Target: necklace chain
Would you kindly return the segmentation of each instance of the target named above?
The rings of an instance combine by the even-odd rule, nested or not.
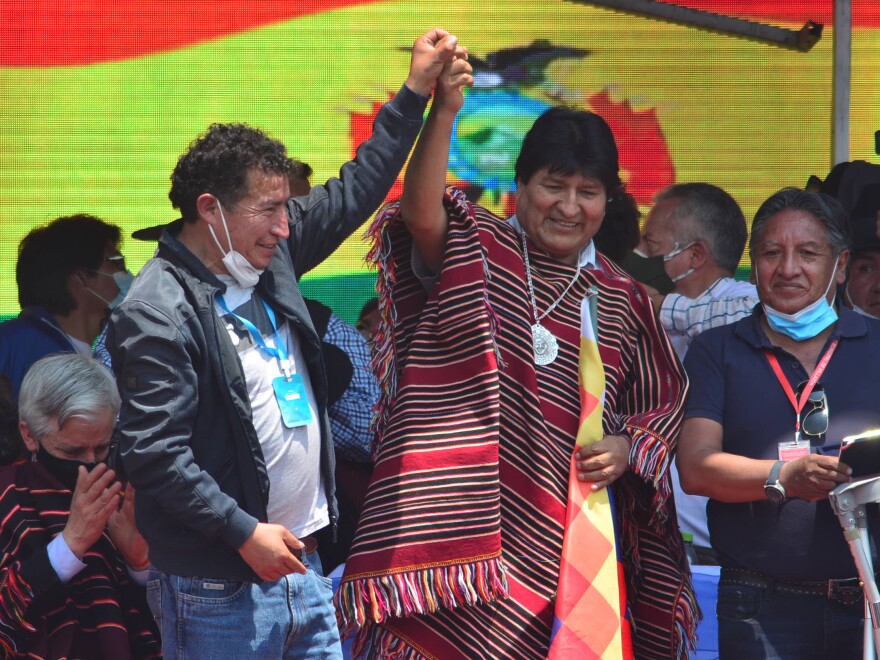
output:
[[[549,315],[564,298],[568,292],[578,279],[581,271],[581,265],[579,260],[575,275],[562,293],[548,308],[544,313],[539,316],[537,311],[537,307],[531,272],[530,262],[528,254],[525,232],[521,232],[521,239],[528,287],[532,309],[536,324],[540,325],[540,321]]]

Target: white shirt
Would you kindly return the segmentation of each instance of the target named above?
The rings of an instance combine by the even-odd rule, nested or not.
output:
[[[711,328],[723,326],[735,322],[751,313],[755,305],[759,302],[756,287],[752,283],[738,281],[731,277],[724,277],[717,280],[696,298],[690,298],[680,294],[671,293],[664,297],[659,314],[660,323],[664,327],[679,358],[683,360],[691,341],[700,333]]]
[[[278,360],[256,345],[248,334],[231,321],[223,309],[215,302],[215,309],[221,317],[227,319],[227,331],[238,352],[244,374],[252,411],[252,418],[267,468],[270,485],[267,513],[269,522],[283,525],[298,537],[306,536],[329,524],[328,504],[321,474],[321,434],[317,405],[300,344],[289,325],[282,322],[275,333],[265,332],[262,336],[268,347],[275,348],[282,342],[286,346],[292,372],[302,376],[305,391],[312,414],[310,423],[290,429],[284,425],[273,387],[273,379],[283,376]],[[254,288],[242,288],[232,278],[218,276],[228,287],[224,299],[229,309],[240,314],[237,308],[250,302],[262,306],[258,299],[253,298]]]
[[[697,298],[689,298],[680,294],[669,294],[664,298],[659,314],[659,319],[667,333],[679,359],[683,361],[691,341],[703,331],[732,323],[750,314],[758,299],[755,286],[747,282],[740,282],[731,277],[724,277],[717,280]],[[674,461],[670,471],[672,480],[674,497],[681,531],[691,533],[695,545],[710,547],[706,511],[707,497],[685,494],[680,485],[680,477]]]

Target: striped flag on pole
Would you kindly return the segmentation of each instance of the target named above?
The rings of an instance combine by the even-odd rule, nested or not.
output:
[[[598,658],[619,660],[633,658],[630,629],[626,617],[625,580],[615,538],[614,513],[609,488],[592,493],[589,482],[578,482],[575,455],[579,448],[589,445],[603,438],[602,417],[605,399],[605,375],[597,344],[597,292],[594,287],[581,304],[581,341],[579,363],[579,385],[581,401],[580,424],[570,464],[569,487],[565,529],[552,635],[548,659],[565,660]]]

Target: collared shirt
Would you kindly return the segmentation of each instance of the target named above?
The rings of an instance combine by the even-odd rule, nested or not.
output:
[[[679,358],[683,360],[690,344],[697,335],[706,330],[730,324],[750,314],[758,301],[756,286],[750,283],[738,281],[731,277],[724,277],[717,280],[695,299],[679,294],[672,293],[665,296],[659,312],[659,318]]]
[[[684,416],[711,419],[723,426],[722,451],[754,459],[777,459],[779,443],[794,440],[795,412],[765,356],[764,349],[773,351],[793,388],[811,376],[794,356],[771,344],[760,324],[761,308],[734,324],[704,332],[695,339],[684,363],[691,383]],[[855,567],[839,523],[827,499],[816,502],[792,499],[779,506],[764,500],[741,503],[727,503],[709,499],[708,518],[712,545],[719,553],[723,565],[741,567],[783,579],[812,580],[855,577]],[[837,445],[842,437],[880,426],[880,401],[875,384],[880,368],[880,321],[864,318],[842,306],[832,336],[841,340],[820,381],[827,397],[829,425],[824,444]],[[880,541],[876,507],[869,507],[870,526],[875,543]],[[813,439],[813,444],[823,444],[822,439]]]
[[[13,398],[18,397],[20,387],[26,373],[35,362],[45,356],[57,353],[78,352],[77,348],[71,341],[71,337],[60,328],[51,313],[43,307],[31,306],[22,310],[18,317],[0,324],[0,373],[5,374],[11,381]]]
[[[50,563],[62,582],[66,583],[86,566],[70,549],[62,533],[58,535],[47,545],[47,550]]]
[[[425,290],[429,290],[437,281],[439,274],[431,273],[425,264],[416,246],[413,245],[411,260],[411,266],[414,273],[421,283]],[[601,269],[596,256],[597,252],[592,238],[585,247],[580,251],[578,265],[583,269]],[[523,229],[515,214],[507,219],[507,223],[514,228],[518,235],[522,235]]]
[[[579,255],[579,261],[578,265],[582,268],[589,269],[596,269],[598,266],[594,241],[591,239],[588,243],[581,251]],[[506,220],[516,231],[520,236],[523,232],[523,229],[515,214]]]
[[[351,361],[353,369],[351,381],[342,396],[329,409],[330,424],[335,448],[340,455],[350,460],[365,462],[370,461],[373,435],[371,428],[374,407],[378,401],[380,393],[379,384],[371,369],[371,356],[370,349],[366,341],[357,329],[331,314],[323,340],[343,350]]]

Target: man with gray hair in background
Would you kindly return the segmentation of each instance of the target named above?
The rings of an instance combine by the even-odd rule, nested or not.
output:
[[[647,216],[638,250],[647,257],[662,256],[666,272],[675,285],[675,291],[665,296],[649,290],[661,324],[666,331],[679,358],[683,361],[691,341],[702,331],[732,323],[750,314],[758,300],[755,286],[748,282],[740,282],[733,279],[748,237],[745,218],[737,202],[724,190],[709,183],[696,182],[670,185],[655,196],[655,204]],[[711,549],[706,518],[707,498],[683,493],[677,469],[672,468],[673,487],[680,530],[691,537],[698,564],[717,564]]]
[[[19,431],[30,458],[0,468],[0,633],[0,649],[5,657],[52,658],[149,658],[161,655],[158,633],[148,608],[143,586],[149,566],[146,543],[135,527],[131,491],[123,498],[124,487],[107,463],[120,399],[112,374],[98,362],[77,354],[56,354],[37,361],[24,377],[19,397]]]
[[[743,213],[735,200],[721,188],[707,183],[695,182],[671,185],[655,195],[655,205],[647,216],[637,250],[645,256],[662,256],[666,272],[675,285],[675,291],[665,296],[652,294],[654,306],[679,358],[683,360],[690,342],[702,331],[731,323],[749,314],[758,300],[754,285],[733,279],[749,235]]]

